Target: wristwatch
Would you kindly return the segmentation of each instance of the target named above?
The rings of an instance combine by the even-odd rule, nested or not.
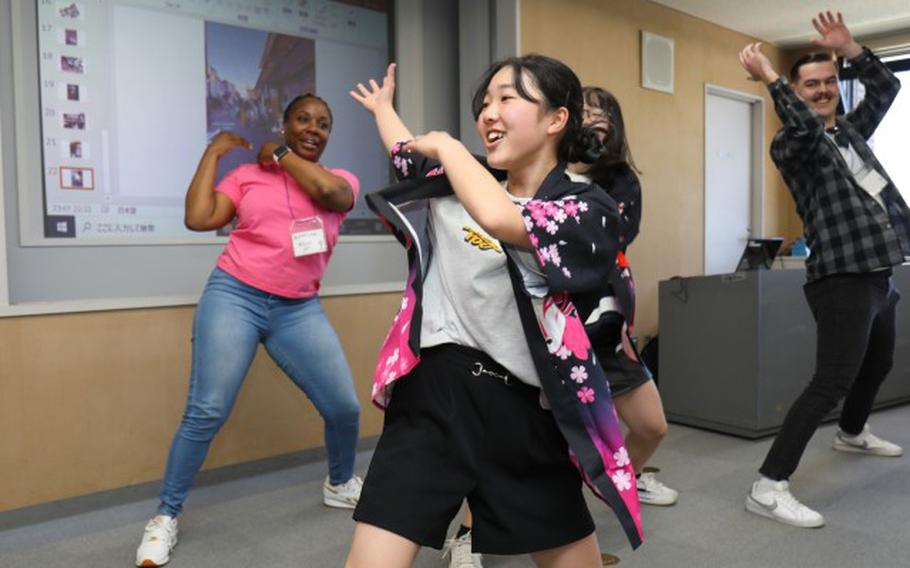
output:
[[[278,146],[273,152],[273,160],[277,165],[283,157],[291,151],[288,146],[283,144]]]

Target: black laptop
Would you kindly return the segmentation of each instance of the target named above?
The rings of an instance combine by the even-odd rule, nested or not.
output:
[[[762,238],[748,239],[746,245],[736,268],[736,272],[751,270],[770,269],[775,258],[783,242],[783,238],[776,237],[774,238]]]

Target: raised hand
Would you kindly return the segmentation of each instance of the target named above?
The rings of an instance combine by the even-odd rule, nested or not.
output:
[[[743,67],[749,74],[749,79],[755,81],[761,81],[767,84],[774,82],[779,76],[768,59],[760,50],[762,43],[758,42],[749,44],[739,53],[738,57],[740,62]]]
[[[395,88],[395,78],[396,64],[391,63],[388,67],[381,86],[371,79],[368,87],[361,83],[357,84],[357,91],[353,90],[348,93],[367,110],[373,114],[380,137],[387,151],[391,150],[397,142],[414,138],[395,110],[393,104]]]
[[[385,106],[392,108],[395,89],[395,77],[396,63],[389,64],[381,86],[373,79],[369,79],[369,88],[362,83],[357,83],[357,91],[352,90],[348,93],[367,110],[375,115],[378,108]]]
[[[816,46],[827,49],[833,49],[840,55],[852,57],[858,54],[862,48],[854,41],[851,33],[845,24],[841,13],[837,11],[836,16],[830,11],[821,12],[812,20],[812,24],[821,37],[815,37],[810,40]]]
[[[234,133],[226,131],[222,131],[217,134],[206,149],[206,153],[211,153],[219,158],[237,147],[242,147],[248,149],[252,149],[252,145],[244,138]]]
[[[429,133],[419,136],[407,142],[402,149],[408,152],[415,152],[434,160],[440,160],[440,150],[447,144],[453,143],[460,144],[446,132],[442,131],[431,131]]]
[[[839,11],[835,16],[830,11],[826,12],[820,12],[812,21],[813,26],[822,37],[815,37],[810,40],[814,45],[825,48],[837,49],[853,40],[852,36],[843,21],[842,15]]]

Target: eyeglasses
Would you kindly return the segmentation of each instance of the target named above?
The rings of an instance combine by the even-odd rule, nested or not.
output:
[[[603,109],[586,105],[583,108],[582,116],[585,121],[592,120],[601,120],[607,118],[607,113]]]

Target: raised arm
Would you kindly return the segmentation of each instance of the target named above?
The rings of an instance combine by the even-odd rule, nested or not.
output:
[[[812,21],[813,26],[821,36],[809,39],[813,44],[826,50],[833,50],[840,56],[852,59],[860,55],[863,49],[853,38],[851,33],[846,25],[840,12],[836,12],[836,16],[830,11],[819,13]]]
[[[755,81],[761,81],[767,86],[779,79],[779,75],[775,70],[766,56],[761,51],[761,42],[748,44],[739,54],[739,60],[744,69],[750,74],[749,79]]]
[[[858,106],[845,117],[861,134],[866,139],[871,137],[899,92],[902,84],[887,67],[869,51],[862,48],[852,37],[839,12],[835,16],[830,12],[818,14],[813,20],[813,24],[821,37],[811,39],[814,44],[827,49],[833,49],[841,56],[848,58],[857,72],[857,77],[865,88],[865,96]]]
[[[901,89],[901,82],[887,66],[870,51],[864,50],[859,56],[851,60],[851,65],[856,69],[858,78],[865,88],[865,94],[861,102],[849,113],[845,117],[867,141],[875,132],[878,126],[884,118]]]
[[[345,179],[333,173],[319,165],[298,155],[292,151],[285,154],[276,165],[273,154],[279,145],[273,142],[267,142],[261,147],[258,157],[259,166],[266,168],[283,168],[309,196],[326,209],[334,211],[348,211],[353,207],[354,201],[353,189]]]
[[[772,148],[772,157],[776,163],[797,161],[805,157],[824,137],[824,122],[819,115],[808,106],[794,91],[790,84],[780,77],[761,50],[762,43],[758,42],[747,45],[739,54],[739,62],[750,75],[749,80],[761,81],[767,86],[775,105],[775,110],[783,124],[784,130],[776,136]]]
[[[352,90],[348,93],[367,110],[373,114],[383,145],[390,154],[393,146],[398,142],[412,139],[413,135],[403,122],[393,106],[395,89],[395,77],[396,63],[391,63],[388,67],[381,86],[373,79],[369,79],[369,88],[362,83],[358,83],[356,91]]]
[[[221,132],[212,141],[206,149],[188,188],[185,200],[185,224],[187,228],[196,231],[209,231],[219,229],[232,220],[236,212],[233,202],[226,195],[214,191],[217,163],[220,157],[237,147],[251,148],[251,144],[238,135],[228,132]]]
[[[509,198],[491,172],[475,158],[462,143],[445,132],[436,131],[415,138],[405,146],[405,150],[416,152],[441,163],[457,196],[468,213],[487,233],[498,240],[526,249],[532,248],[524,221],[519,209]]]

